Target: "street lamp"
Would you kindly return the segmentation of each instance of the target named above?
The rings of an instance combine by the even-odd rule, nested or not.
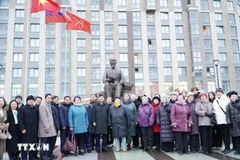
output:
[[[219,86],[219,79],[218,70],[219,60],[218,59],[214,59],[213,62],[216,68],[217,84],[217,88],[219,88],[220,84]]]

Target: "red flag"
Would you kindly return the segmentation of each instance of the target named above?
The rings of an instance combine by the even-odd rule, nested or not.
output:
[[[71,21],[72,20],[63,14],[64,13],[58,12],[58,14],[55,14],[48,12],[46,12],[45,15],[45,23],[63,23]]]
[[[56,2],[52,0],[32,0],[31,9],[31,13],[35,13],[41,11],[46,11],[52,13],[58,14],[58,13],[60,10],[61,9],[59,4]]]
[[[70,22],[67,22],[66,29],[69,30],[80,30],[85,32],[89,32],[87,33],[91,34],[91,24],[90,22],[83,19],[67,11],[66,14],[71,20]]]

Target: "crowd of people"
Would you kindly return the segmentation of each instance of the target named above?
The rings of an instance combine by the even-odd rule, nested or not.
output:
[[[105,99],[103,94],[97,95],[93,94],[88,98],[83,99],[79,96],[65,96],[62,103],[59,102],[59,97],[46,94],[44,100],[40,97],[28,96],[24,105],[22,101],[22,97],[18,96],[7,105],[4,98],[0,96],[0,130],[7,130],[11,136],[6,140],[0,138],[0,159],[2,159],[5,145],[10,160],[20,159],[20,152],[22,160],[33,160],[37,159],[48,160],[58,158],[53,153],[58,133],[60,133],[60,149],[63,157],[72,154],[76,156],[91,153],[94,149],[97,152],[108,152],[108,148],[114,146],[116,152],[122,151],[125,152],[134,148],[144,149],[142,151],[157,151],[172,152],[176,151],[179,155],[200,152],[207,154],[213,153],[213,149],[221,149],[223,144],[225,148],[222,152],[225,154],[235,151],[234,154],[240,154],[240,100],[236,91],[232,91],[225,95],[223,89],[217,88],[215,92],[204,93],[199,91],[198,87],[193,87],[190,92],[182,91],[176,89],[168,95],[166,94],[155,94],[152,99],[146,96],[143,90],[139,90],[138,95],[126,93],[121,97],[116,97],[112,100],[111,96]],[[23,150],[19,151],[17,145],[19,143],[45,143],[49,144],[49,151],[40,150],[40,159],[37,151],[27,151]],[[77,147],[75,154],[63,149],[66,139],[71,137],[70,134],[74,134]],[[233,147],[229,148],[232,141]],[[100,139],[102,139],[102,143],[100,145]]]

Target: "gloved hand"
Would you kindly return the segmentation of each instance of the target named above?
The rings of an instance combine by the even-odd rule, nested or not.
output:
[[[215,115],[212,111],[211,113],[206,113],[206,115],[207,117],[211,118]]]

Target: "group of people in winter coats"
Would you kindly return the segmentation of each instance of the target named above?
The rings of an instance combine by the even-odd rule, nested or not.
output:
[[[39,159],[48,160],[57,158],[53,151],[59,130],[61,142],[60,147],[62,155],[65,156],[72,153],[64,150],[64,146],[66,139],[72,137],[69,135],[74,134],[77,146],[75,156],[87,153],[91,153],[94,149],[98,152],[107,152],[109,147],[114,143],[116,152],[122,151],[125,152],[132,149],[132,147],[138,147],[146,151],[153,151],[153,146],[158,151],[161,149],[166,152],[173,152],[176,150],[180,155],[198,152],[202,152],[206,154],[212,153],[214,149],[220,149],[223,141],[225,148],[222,152],[227,154],[234,150],[237,151],[233,154],[240,154],[240,100],[236,91],[231,91],[226,96],[221,88],[217,88],[215,92],[204,93],[200,93],[198,87],[193,87],[190,92],[176,90],[169,94],[155,94],[152,100],[146,96],[143,90],[139,90],[138,97],[134,94],[125,93],[122,98],[118,97],[105,99],[104,95],[100,94],[97,97],[94,93],[89,97],[82,100],[80,96],[65,96],[63,102],[59,104],[59,97],[46,94],[44,100],[40,97],[27,96],[26,105],[23,105],[21,96],[17,96],[16,99],[10,102],[8,108],[4,98],[0,97],[0,130],[8,130],[11,136],[7,141],[0,139],[0,160],[2,158],[5,142],[10,160],[19,159],[20,152],[17,147],[17,143],[48,143],[50,147],[49,151],[40,151],[40,159],[35,151],[28,152],[24,150],[21,151],[21,156],[23,160],[27,159],[27,153],[31,159]],[[233,148],[230,150],[230,143],[232,139]],[[100,146],[100,139],[102,138],[102,146]],[[139,141],[140,137],[141,143]]]

